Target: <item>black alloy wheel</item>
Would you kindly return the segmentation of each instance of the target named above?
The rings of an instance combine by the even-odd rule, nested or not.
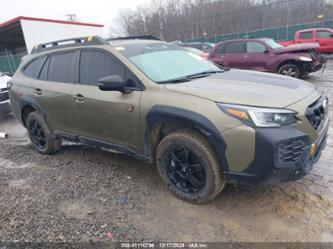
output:
[[[36,120],[32,120],[29,125],[29,130],[32,138],[32,142],[38,149],[43,150],[45,149],[46,145],[46,137],[44,132],[41,126]]]
[[[166,171],[168,176],[170,180],[178,189],[187,193],[195,193],[200,191],[204,186],[206,177],[205,170],[197,156],[191,151],[189,149],[176,146],[170,148],[167,155],[165,162]]]

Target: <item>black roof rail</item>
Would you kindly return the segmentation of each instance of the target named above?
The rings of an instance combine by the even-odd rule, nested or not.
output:
[[[160,41],[161,39],[152,35],[140,35],[138,36],[131,36],[123,37],[111,38],[107,39],[107,41],[124,40],[138,39],[147,40],[155,40]]]
[[[87,36],[85,37],[73,38],[61,40],[54,41],[47,43],[40,44],[36,46],[32,49],[31,54],[37,53],[45,51],[59,48],[75,46],[82,45],[98,45],[109,44],[106,40],[99,36]]]

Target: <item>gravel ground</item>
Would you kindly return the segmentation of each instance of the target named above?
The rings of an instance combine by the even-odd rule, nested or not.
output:
[[[229,185],[215,201],[204,205],[194,205],[178,200],[169,193],[161,182],[155,167],[119,154],[114,154],[82,146],[67,144],[60,153],[50,156],[43,156],[34,151],[22,126],[10,116],[0,121],[0,131],[6,131],[10,135],[8,139],[0,139],[0,241],[60,242],[117,241],[239,241],[247,242],[270,241],[333,241],[333,131],[331,126],[326,149],[319,162],[308,176],[298,181],[285,183],[275,186],[246,187]],[[313,74],[308,80],[327,93],[333,103],[333,62],[329,62],[325,72]],[[333,112],[331,104],[331,117]]]

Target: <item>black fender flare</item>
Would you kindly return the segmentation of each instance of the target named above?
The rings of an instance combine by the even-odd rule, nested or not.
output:
[[[23,96],[20,101],[20,112],[21,110],[20,117],[21,121],[24,126],[26,126],[23,115],[23,109],[28,106],[30,106],[35,109],[35,110],[39,112],[45,117],[42,107],[40,105],[33,97],[29,96]]]
[[[213,147],[218,157],[221,168],[222,166],[223,173],[228,173],[229,169],[225,154],[226,148],[226,144],[221,134],[213,124],[203,115],[199,113],[180,108],[174,107],[157,105],[152,108],[148,113],[146,117],[146,127],[144,140],[145,142],[145,151],[148,155],[150,146],[149,141],[150,141],[149,136],[150,132],[154,127],[157,123],[167,121],[182,121],[188,124],[197,129],[206,137]]]

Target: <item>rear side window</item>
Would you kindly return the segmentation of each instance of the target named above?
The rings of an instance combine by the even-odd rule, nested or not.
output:
[[[247,52],[250,53],[264,53],[266,51],[266,47],[262,44],[258,42],[247,42],[246,47],[247,45]]]
[[[56,54],[51,55],[49,59],[48,60],[48,73],[47,80],[52,81],[66,83],[70,83],[75,82],[75,51],[70,51],[72,52],[68,52]]]
[[[333,33],[331,33],[327,31],[316,31],[316,34],[317,38],[330,38],[332,34]]]
[[[226,44],[224,52],[227,53],[244,53],[245,51],[245,43],[243,42],[230,42]]]
[[[301,32],[299,36],[300,39],[312,39],[313,35],[313,32],[311,31],[307,31],[305,32]]]
[[[45,57],[41,57],[36,59],[31,62],[24,68],[23,73],[27,76],[32,78],[37,79],[38,76],[44,63],[46,59],[46,55]]]
[[[120,63],[117,59],[106,53],[101,51],[91,50],[81,50],[80,61],[80,83],[90,85],[97,85],[99,79],[108,76],[114,75],[118,75],[125,78],[125,66]]]

